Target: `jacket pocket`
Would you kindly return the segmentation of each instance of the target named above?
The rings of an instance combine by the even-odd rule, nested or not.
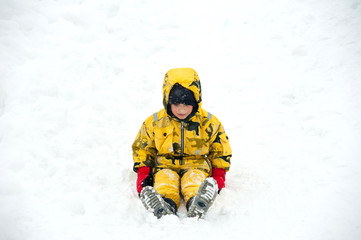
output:
[[[159,154],[163,154],[172,153],[173,151],[173,131],[174,131],[172,126],[168,126],[170,127],[162,128],[156,128],[154,129],[155,139],[155,145],[157,150]]]

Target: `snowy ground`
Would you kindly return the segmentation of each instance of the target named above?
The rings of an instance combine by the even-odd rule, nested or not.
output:
[[[9,240],[178,239],[226,239],[329,240],[334,239],[361,240],[361,110],[361,0],[232,1],[88,0],[49,1],[1,0],[0,13],[0,240]],[[199,74],[203,89],[203,107],[222,121],[230,138],[233,150],[232,167],[227,176],[226,189],[220,194],[205,220],[186,219],[184,206],[179,210],[179,218],[171,216],[158,220],[143,209],[135,190],[136,175],[132,171],[131,145],[144,119],[162,107],[162,83],[165,72],[174,67],[193,67]]]

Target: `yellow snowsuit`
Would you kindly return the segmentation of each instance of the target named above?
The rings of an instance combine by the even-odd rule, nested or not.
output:
[[[180,202],[180,191],[186,203],[192,197],[196,195],[198,189],[201,183],[206,177],[211,176],[212,168],[222,168],[228,171],[230,167],[231,150],[228,138],[220,122],[216,117],[202,109],[201,85],[197,74],[192,68],[179,68],[168,71],[164,78],[163,91],[163,102],[164,108],[146,119],[141,128],[132,146],[134,163],[134,171],[136,172],[139,167],[147,166],[151,167],[154,174],[154,188],[162,195],[173,200],[179,208]],[[180,120],[172,116],[169,112],[168,100],[171,89],[177,83],[192,91],[198,104],[198,110],[185,120]]]

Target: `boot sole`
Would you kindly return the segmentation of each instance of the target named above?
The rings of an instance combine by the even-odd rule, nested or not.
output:
[[[212,178],[206,178],[202,183],[199,188],[195,197],[192,204],[191,205],[187,214],[188,217],[196,217],[203,218],[206,213],[210,207],[213,203],[217,195],[218,186],[216,181]]]
[[[165,215],[170,215],[174,213],[169,210],[169,209],[166,204],[167,204],[163,199],[161,196],[153,187],[147,186],[148,187],[144,187],[142,191],[141,190],[140,198],[144,206],[147,210],[151,212],[158,218],[160,218]]]

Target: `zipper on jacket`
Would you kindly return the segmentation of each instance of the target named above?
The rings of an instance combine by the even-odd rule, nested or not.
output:
[[[181,125],[181,146],[180,161],[180,165],[184,164],[183,163],[182,159],[183,161],[184,147],[184,123],[182,120]]]

